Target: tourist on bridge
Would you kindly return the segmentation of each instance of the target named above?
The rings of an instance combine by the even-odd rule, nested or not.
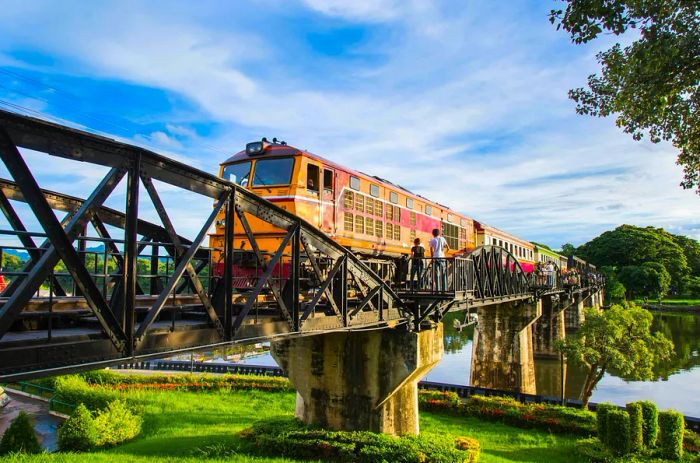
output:
[[[443,236],[441,236],[440,230],[436,228],[432,230],[433,237],[429,242],[431,252],[431,256],[433,259],[433,272],[434,290],[439,291],[445,291],[447,288],[446,258],[446,253],[449,249],[448,243]]]
[[[411,249],[411,263],[410,286],[411,290],[421,290],[421,279],[424,267],[425,249],[421,242],[419,237],[414,240],[414,245]],[[416,282],[413,281],[415,277]]]
[[[555,268],[553,263],[550,259],[550,261],[548,261],[545,267],[545,272],[547,279],[547,285],[548,287],[552,287],[554,286],[555,276]]]

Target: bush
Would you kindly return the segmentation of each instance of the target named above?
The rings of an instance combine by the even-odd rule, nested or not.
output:
[[[700,434],[688,429],[686,429],[684,433],[683,441],[683,445],[684,451],[692,453],[696,453],[700,452]]]
[[[641,404],[634,402],[636,403],[630,403],[626,405],[626,409],[629,415],[630,421],[629,449],[631,453],[636,453],[642,450],[643,446],[643,427],[642,408]]]
[[[295,420],[277,420],[257,424],[243,431],[239,435],[248,447],[243,451],[269,456],[283,456],[287,458],[307,459],[348,463],[373,463],[380,462],[413,463],[461,463],[465,461],[474,461],[475,449],[462,450],[459,445],[475,446],[470,442],[453,440],[447,437],[438,435],[395,437],[363,431],[348,432],[340,431],[330,431],[306,426]],[[221,457],[220,455],[206,454],[208,458]],[[202,448],[198,454],[202,457]]]
[[[55,380],[55,393],[54,398],[62,402],[73,404],[83,404],[90,410],[95,411],[105,409],[109,403],[119,398],[118,392],[88,384],[81,376],[70,375],[60,377]]]
[[[655,448],[658,435],[658,410],[655,404],[649,401],[641,401],[637,402],[642,406],[643,432],[643,444],[648,448]]]
[[[463,416],[472,416],[487,420],[496,421],[523,428],[536,428],[558,433],[570,433],[588,436],[595,434],[595,414],[587,410],[576,409],[563,406],[528,403],[522,403],[513,398],[495,397],[488,397],[475,395],[459,405],[453,412]]]
[[[108,405],[106,409],[98,413],[94,421],[98,436],[96,446],[112,446],[132,439],[140,433],[142,421],[141,417],[132,413],[123,401],[115,400]]]
[[[436,412],[443,411],[456,411],[461,403],[459,396],[453,392],[445,392],[433,390],[419,390],[419,407],[428,411],[432,411]]]
[[[606,444],[613,453],[619,456],[628,454],[630,450],[630,419],[629,415],[626,411],[617,409],[607,411],[606,422],[606,432],[607,430]]]
[[[462,450],[468,451],[470,456],[468,462],[469,463],[477,463],[480,455],[480,444],[476,439],[468,437],[460,437],[456,439],[455,444],[457,449]]]
[[[618,409],[618,407],[610,403],[601,403],[596,405],[596,424],[598,436],[600,441],[607,444],[607,438],[608,434],[607,427],[607,415],[609,411]]]
[[[107,370],[99,370],[80,374],[81,380],[90,385],[108,386],[117,390],[149,389],[162,390],[210,391],[223,389],[228,390],[260,390],[270,392],[294,392],[291,384],[287,378],[255,375],[227,374],[220,375],[200,374],[184,374],[172,375],[164,374],[142,375],[128,375],[117,373]]]
[[[39,443],[33,426],[28,415],[22,410],[5,432],[0,441],[0,455],[17,452],[26,453],[41,453],[42,449]]]
[[[71,416],[58,430],[58,446],[60,450],[67,451],[86,451],[94,448],[98,440],[98,436],[93,417],[84,404],[79,404]]]
[[[659,413],[658,417],[659,427],[659,433],[658,444],[660,448],[661,454],[664,458],[679,460],[683,454],[683,437],[685,425],[683,415],[676,411],[670,410]]]

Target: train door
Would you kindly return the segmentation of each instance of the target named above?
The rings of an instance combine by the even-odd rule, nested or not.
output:
[[[321,202],[320,211],[320,227],[323,232],[328,233],[335,233],[336,216],[335,181],[335,173],[332,169],[324,168],[322,178]]]

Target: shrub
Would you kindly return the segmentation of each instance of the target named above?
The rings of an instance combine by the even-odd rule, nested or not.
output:
[[[132,413],[123,401],[116,400],[109,403],[106,409],[98,413],[94,421],[98,436],[96,446],[112,446],[132,439],[140,433],[142,421],[141,417]]]
[[[641,401],[639,402],[642,407],[643,442],[646,447],[651,448],[655,447],[658,435],[658,410],[655,404],[649,401]]]
[[[607,415],[610,410],[618,410],[617,406],[610,403],[601,403],[596,406],[596,421],[598,437],[601,442],[606,443],[608,434],[607,429]]]
[[[42,449],[39,443],[33,426],[28,415],[23,411],[21,411],[5,432],[0,441],[0,455],[17,452],[26,453],[40,453]]]
[[[108,404],[119,397],[118,393],[114,391],[89,384],[80,376],[71,375],[59,377],[55,381],[55,393],[54,398],[62,402],[74,404],[83,404],[90,410],[96,411],[106,408]]]
[[[456,448],[460,450],[464,450],[469,452],[469,458],[468,463],[477,463],[480,455],[480,444],[476,439],[468,437],[460,437],[455,440]]]
[[[662,412],[658,414],[659,429],[659,433],[658,444],[663,458],[679,460],[683,454],[683,437],[685,425],[683,415],[677,411],[671,410]]]
[[[86,451],[95,447],[98,437],[93,417],[84,404],[79,404],[71,416],[58,430],[58,446],[60,450],[67,451]]]
[[[361,431],[350,432],[325,430],[306,426],[295,420],[275,420],[256,424],[238,434],[243,442],[245,451],[266,456],[283,456],[288,458],[307,459],[327,461],[362,463],[388,462],[405,463],[461,463],[465,461],[473,461],[474,450],[463,450],[458,447],[460,444],[447,437],[439,435],[393,437],[387,435]],[[208,454],[207,457],[219,457],[221,456]]]
[[[643,427],[642,408],[641,404],[634,402],[636,403],[630,403],[625,406],[630,418],[630,425],[629,448],[630,452],[635,453],[639,452],[643,447]]]
[[[683,447],[685,451],[692,453],[696,453],[700,452],[700,434],[688,429],[686,429],[684,433],[683,442]]]
[[[453,392],[445,392],[433,390],[420,390],[418,395],[420,407],[428,411],[456,411],[461,402],[459,396]]]
[[[630,419],[629,415],[626,411],[617,409],[612,409],[607,411],[606,422],[606,432],[607,430],[606,444],[613,453],[619,456],[628,454],[630,449]]]

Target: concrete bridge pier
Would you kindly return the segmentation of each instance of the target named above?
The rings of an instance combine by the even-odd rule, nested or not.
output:
[[[542,298],[542,316],[535,322],[533,327],[534,345],[534,356],[537,358],[559,358],[559,353],[555,348],[556,341],[561,340],[565,338],[566,331],[564,310],[571,302],[571,300],[558,295],[550,295]]]
[[[473,386],[508,390],[532,394],[536,393],[533,339],[533,323],[542,315],[542,302],[539,300],[535,302],[523,301],[504,303],[478,308],[478,324],[474,335],[470,381]]]
[[[577,331],[585,319],[585,293],[578,292],[573,295],[573,299],[565,311],[565,329],[567,333]]]
[[[439,362],[443,354],[443,329],[440,323],[416,334],[403,328],[330,333],[286,340],[272,343],[271,352],[276,361],[287,374],[297,393],[296,417],[308,424],[315,424],[338,430],[365,430],[396,435],[419,434],[417,385],[419,380]]]

